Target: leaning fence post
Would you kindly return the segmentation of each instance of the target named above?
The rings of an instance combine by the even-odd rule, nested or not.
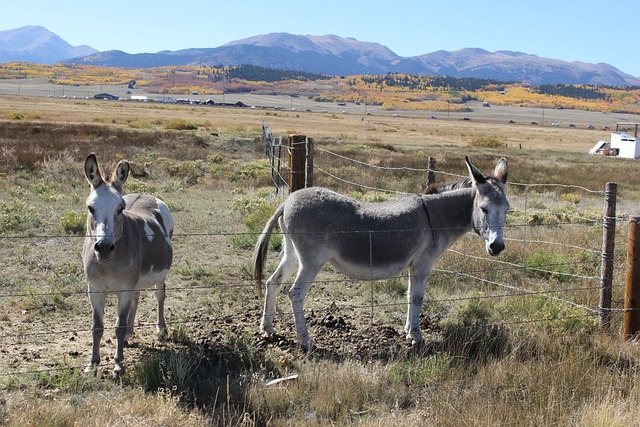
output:
[[[640,331],[640,227],[638,224],[640,217],[632,217],[629,222],[628,244],[627,257],[627,268],[625,290],[624,312],[623,323],[623,339],[628,340]]]
[[[435,157],[430,156],[428,159],[428,171],[427,175],[426,188],[428,188],[432,185],[435,184],[436,177],[435,173],[436,165],[436,161]]]
[[[601,276],[600,291],[599,314],[599,326],[600,330],[607,330],[610,328],[611,310],[613,270],[615,231],[615,227],[617,184],[608,182],[605,188],[605,212],[603,220],[603,239],[601,261]]]
[[[314,183],[313,184],[314,164],[314,142],[312,138],[306,138],[306,165],[305,186],[306,188],[313,187]]]
[[[299,189],[304,188],[305,184],[306,152],[306,135],[289,135],[288,142],[288,146],[290,151],[289,162],[289,189],[291,193]]]

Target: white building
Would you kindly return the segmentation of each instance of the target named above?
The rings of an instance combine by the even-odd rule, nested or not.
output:
[[[613,156],[636,159],[640,158],[640,142],[638,139],[638,123],[618,123],[615,132],[611,132],[610,141],[598,141],[589,152],[589,154],[594,155],[598,154],[608,156]],[[633,130],[635,127],[635,131],[633,136],[625,133],[621,130]]]
[[[640,158],[640,145],[637,138],[633,136],[626,134],[622,132],[611,132],[610,149],[618,154],[614,154],[620,157],[638,159],[636,158]]]

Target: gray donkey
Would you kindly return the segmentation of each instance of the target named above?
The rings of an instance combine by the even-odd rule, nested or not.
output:
[[[323,188],[315,187],[295,191],[283,202],[268,221],[255,247],[253,276],[256,283],[261,284],[270,236],[277,220],[284,236],[284,254],[277,268],[267,281],[263,315],[260,328],[265,337],[274,334],[273,322],[275,313],[276,297],[284,283],[297,271],[296,277],[289,291],[289,297],[294,315],[298,343],[304,348],[310,348],[315,344],[308,332],[303,311],[304,299],[322,266],[328,262],[349,278],[364,280],[375,280],[393,277],[406,270],[409,274],[407,297],[408,309],[405,330],[408,339],[414,344],[424,341],[419,328],[419,315],[424,297],[426,281],[434,263],[453,243],[472,229],[484,240],[486,251],[494,257],[504,251],[503,229],[509,205],[504,189],[508,173],[507,161],[503,158],[496,164],[493,176],[484,176],[466,157],[469,174],[469,183],[438,194],[409,196],[382,203],[364,203]]]

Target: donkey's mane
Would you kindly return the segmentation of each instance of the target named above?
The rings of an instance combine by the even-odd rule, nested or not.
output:
[[[460,189],[471,188],[473,185],[471,178],[467,178],[469,177],[459,180],[446,183],[440,185],[432,184],[428,186],[424,194],[429,195],[439,194]],[[491,175],[484,175],[484,178],[489,181],[496,183],[499,182],[497,178]]]
[[[459,189],[468,188],[472,187],[472,182],[470,178],[466,178],[460,180],[446,183],[440,185],[432,184],[427,187],[425,194],[438,194]]]

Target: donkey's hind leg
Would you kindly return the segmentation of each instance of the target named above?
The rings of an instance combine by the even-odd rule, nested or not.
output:
[[[308,331],[304,314],[304,301],[306,296],[323,264],[317,265],[312,262],[307,265],[301,263],[299,271],[294,283],[288,293],[295,320],[297,340],[299,345],[306,350],[312,349],[315,344]]]
[[[261,322],[260,330],[266,337],[275,334],[275,330],[273,327],[273,323],[276,307],[276,300],[277,296],[281,290],[284,283],[290,279],[296,271],[298,267],[298,261],[292,243],[288,234],[284,234],[283,245],[283,256],[276,270],[269,278],[266,283],[266,290],[264,304],[263,316]]]

